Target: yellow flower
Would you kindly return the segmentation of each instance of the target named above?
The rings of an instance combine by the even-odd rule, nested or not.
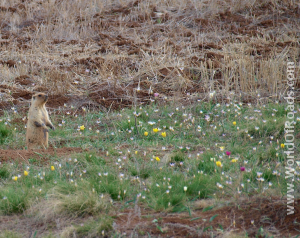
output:
[[[144,132],[144,136],[148,136],[148,132],[146,132],[148,131]]]
[[[236,159],[232,159],[231,162],[234,163],[238,161]]]
[[[51,166],[51,171],[54,171],[55,169],[55,167],[53,166]]]
[[[233,123],[233,125],[236,125],[237,124],[235,120]]]
[[[223,145],[222,147],[221,145],[220,150],[223,151],[225,147]]]
[[[159,157],[154,158],[157,159],[155,160],[159,162],[160,160],[160,158]]]
[[[28,175],[28,171],[25,170],[24,173],[25,177],[26,176]]]
[[[138,151],[135,151],[136,156],[138,153]]]
[[[16,176],[14,176],[11,178],[15,181],[17,181],[18,177]]]
[[[153,128],[153,132],[157,133],[158,132],[158,128]]]
[[[166,132],[162,132],[161,135],[164,137],[166,137]]]
[[[284,148],[285,146],[285,144],[281,143],[281,148]]]
[[[219,161],[216,161],[216,165],[219,167],[223,166],[221,165],[223,164]]]
[[[85,126],[83,124],[81,127],[80,125],[80,129],[82,132],[85,128]]]

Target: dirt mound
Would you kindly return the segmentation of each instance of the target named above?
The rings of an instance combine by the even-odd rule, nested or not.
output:
[[[240,201],[225,207],[204,212],[200,209],[193,212],[190,217],[188,213],[154,213],[150,211],[142,210],[140,215],[133,210],[128,210],[116,217],[116,227],[119,232],[129,235],[135,232],[148,232],[148,234],[161,237],[211,237],[212,233],[222,236],[221,231],[226,232],[233,230],[236,232],[247,232],[249,237],[266,237],[262,234],[267,234],[279,237],[299,234],[300,224],[295,221],[300,219],[300,208],[295,205],[295,210],[293,215],[287,215],[286,201],[278,198],[269,199],[264,198],[250,199],[246,202]],[[260,234],[256,233],[261,226],[264,231]],[[294,202],[299,205],[300,198]]]
[[[30,159],[38,159],[40,162],[47,163],[47,162],[51,156],[55,156],[60,157],[66,155],[70,156],[68,155],[75,153],[80,153],[84,151],[80,148],[71,147],[67,148],[49,148],[46,150],[41,149],[31,150],[6,150],[0,149],[0,160],[1,162],[14,161],[18,161],[28,163],[29,158]]]

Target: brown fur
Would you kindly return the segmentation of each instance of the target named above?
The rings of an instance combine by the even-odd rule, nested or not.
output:
[[[31,105],[29,110],[28,117],[26,137],[26,144],[28,149],[31,149],[40,147],[44,148],[44,149],[48,147],[48,130],[47,126],[54,130],[55,129],[50,120],[45,105],[47,101],[48,97],[45,93],[37,93],[32,96]]]

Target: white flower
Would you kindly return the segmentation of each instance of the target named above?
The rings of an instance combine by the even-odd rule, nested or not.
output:
[[[215,91],[211,91],[209,94],[210,99],[211,98],[215,95]]]
[[[185,187],[183,188],[186,193],[187,190],[187,186],[183,186]]]

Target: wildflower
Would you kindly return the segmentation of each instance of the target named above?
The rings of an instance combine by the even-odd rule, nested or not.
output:
[[[158,128],[153,128],[153,132],[157,133],[158,132]]]
[[[55,169],[55,167],[53,166],[51,166],[51,171],[54,171]]]
[[[219,167],[223,166],[222,165],[221,161],[216,161],[216,165]]]
[[[245,171],[245,167],[240,167],[240,171]]]
[[[233,121],[233,125],[236,125],[236,121]]]
[[[166,132],[163,132],[161,133],[162,137],[166,137]]]
[[[209,93],[209,97],[211,98],[215,95],[215,91],[213,91]]]
[[[183,186],[185,187],[183,188],[186,193],[187,190],[187,186]]]
[[[154,158],[157,159],[155,160],[159,162],[160,160],[160,158],[159,157]]]
[[[80,129],[82,132],[85,128],[85,126],[83,124],[81,127],[80,125]]]
[[[231,152],[230,151],[226,151],[226,155],[230,156]]]
[[[166,193],[169,194],[169,190],[166,190]]]
[[[15,181],[17,181],[18,177],[16,176],[14,176],[11,178]]]
[[[144,136],[148,136],[148,132],[146,130],[144,133]]]
[[[219,183],[217,183],[218,188],[220,189],[224,188],[222,187],[224,186]]]
[[[223,145],[222,147],[221,145],[220,150],[223,151],[225,147]]]
[[[236,163],[238,161],[236,159],[232,159],[231,161],[232,163]]]
[[[25,170],[24,172],[24,176],[28,176],[28,171]]]
[[[281,148],[284,148],[285,146],[286,145],[282,143],[281,146]]]
[[[259,178],[260,178],[262,174],[262,172],[257,172],[258,179]]]

